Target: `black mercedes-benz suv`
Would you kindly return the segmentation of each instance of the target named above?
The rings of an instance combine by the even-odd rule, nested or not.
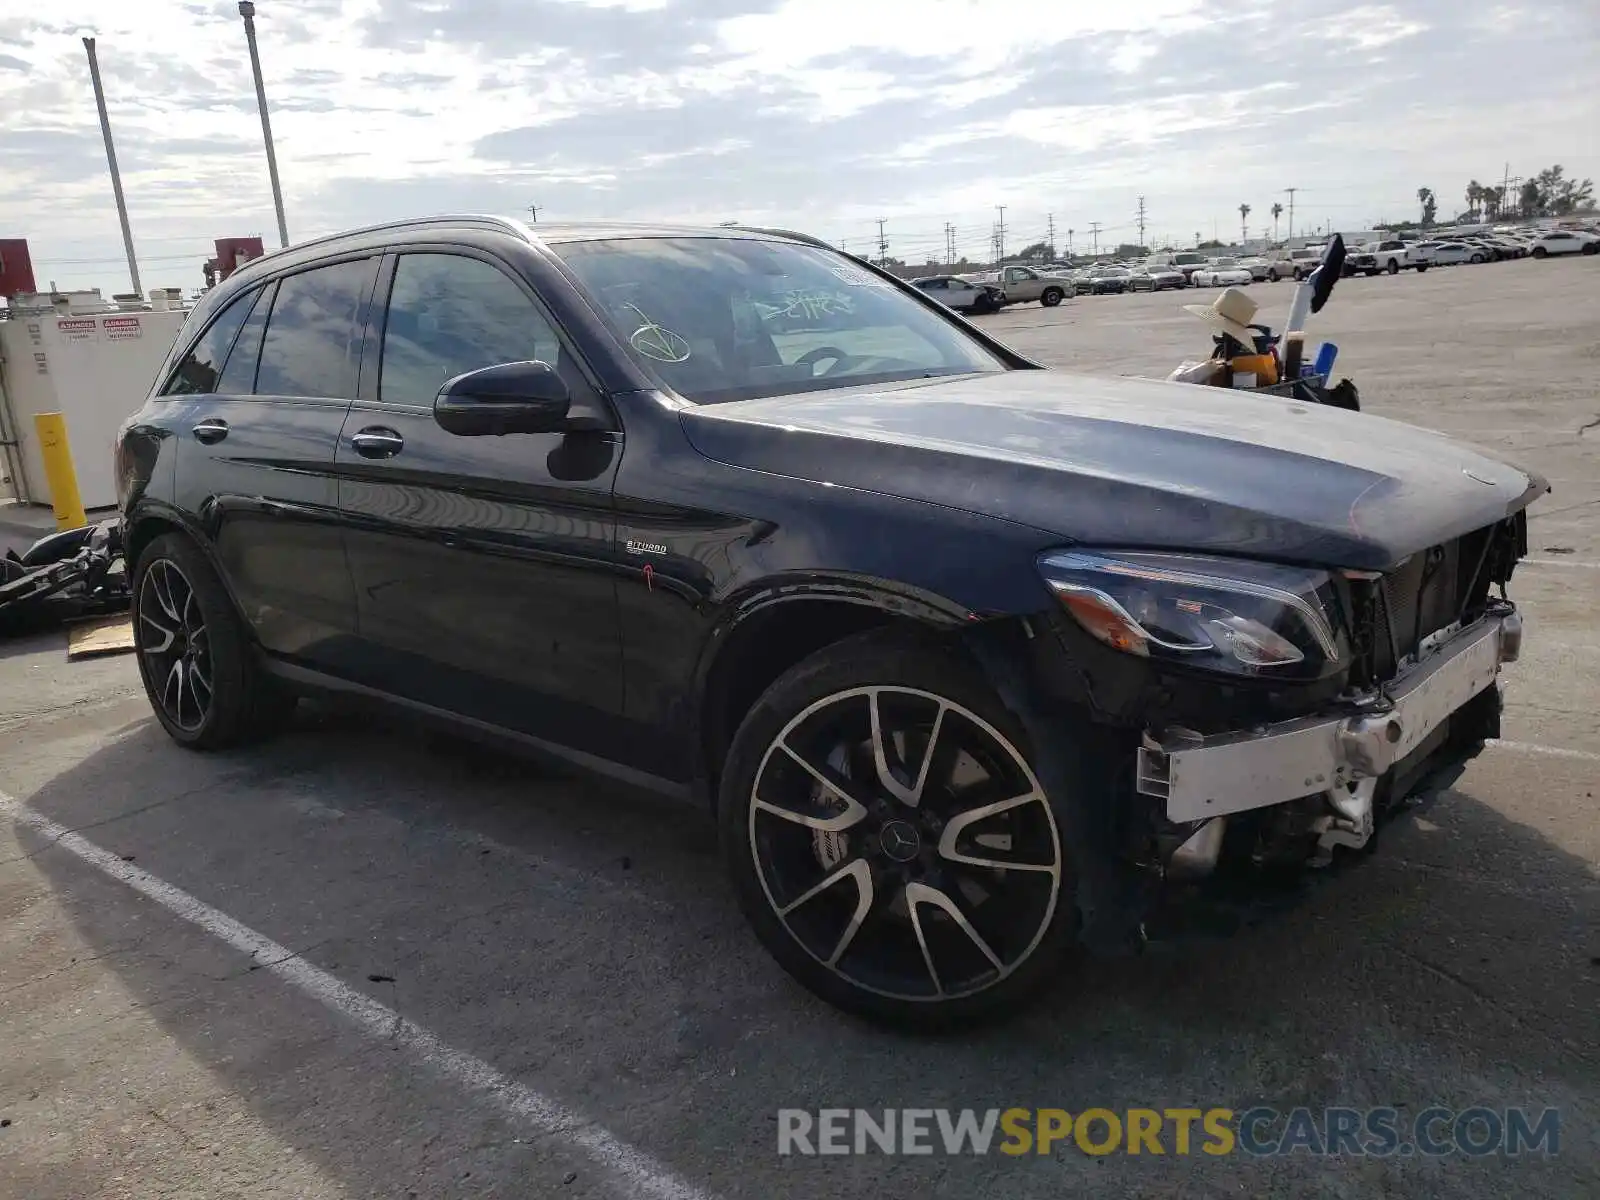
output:
[[[1017,1002],[1076,939],[1110,950],[1138,945],[1164,885],[1236,864],[1316,863],[1369,840],[1375,819],[1433,772],[1459,764],[1498,729],[1500,664],[1517,654],[1521,626],[1503,588],[1525,548],[1525,511],[1544,481],[1434,433],[1345,411],[1191,385],[1081,377],[1043,370],[910,286],[808,238],[770,230],[541,225],[463,216],[412,221],[321,239],[249,263],[197,304],[143,408],[123,426],[116,455],[140,666],[157,718],[182,745],[219,748],[273,729],[303,691],[335,689],[380,698],[631,782],[710,801],[739,899],[767,949],[804,984],[836,1005],[922,1024],[969,1017]]]

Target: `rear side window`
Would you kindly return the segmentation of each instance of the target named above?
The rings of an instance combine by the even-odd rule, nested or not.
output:
[[[353,398],[362,331],[360,308],[373,272],[373,259],[333,264],[282,278],[263,337],[255,393],[267,396]]]
[[[509,362],[540,360],[557,369],[572,387],[579,384],[579,376],[563,358],[556,332],[522,288],[496,266],[478,259],[447,253],[403,253],[397,262],[384,331],[379,396],[382,403],[431,408],[443,383],[462,373]]]
[[[165,396],[210,394],[218,391],[218,383],[230,350],[253,304],[253,294],[247,294],[234,300],[217,317],[195,345],[173,371],[161,393]]]
[[[222,375],[219,392],[231,396],[247,396],[253,393],[263,334],[277,284],[272,283],[252,294],[255,302],[237,338]]]

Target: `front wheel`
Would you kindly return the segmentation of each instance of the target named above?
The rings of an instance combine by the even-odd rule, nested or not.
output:
[[[1537,247],[1532,251],[1532,256],[1536,259],[1543,259],[1548,256],[1548,252],[1543,246]]]
[[[1594,255],[1600,252],[1600,243],[1586,243],[1580,252],[1584,255]]]
[[[246,742],[277,727],[296,702],[262,672],[244,626],[214,569],[198,547],[182,534],[170,533],[155,538],[140,555],[134,570],[132,612],[136,656],[141,677],[156,717],[173,740],[193,749],[215,749]]]
[[[1486,260],[1482,254],[1473,254],[1468,261],[1473,264],[1481,264]]]
[[[1430,264],[1422,263],[1416,265],[1416,269],[1419,274],[1424,273],[1428,270]]]
[[[1059,305],[1065,296],[1061,288],[1049,287],[1042,292],[1040,299],[1041,306],[1052,307]]]
[[[803,985],[833,1005],[877,1019],[925,1027],[967,1020],[1015,1005],[1042,983],[1072,941],[1075,909],[1058,812],[1035,775],[1025,733],[977,670],[945,649],[877,634],[830,646],[784,675],[761,697],[740,727],[722,775],[719,810],[722,850],[743,910],[766,949]]]

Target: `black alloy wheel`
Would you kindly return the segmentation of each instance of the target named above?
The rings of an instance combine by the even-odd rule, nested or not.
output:
[[[722,786],[724,848],[746,912],[769,951],[803,984],[840,1007],[905,1024],[936,1025],[992,1011],[1030,991],[1062,950],[1062,930],[1075,913],[1056,814],[1031,767],[1013,718],[963,666],[922,649],[919,670],[902,657],[895,674],[872,669],[887,653],[857,639],[848,655],[827,650],[775,684],[740,730]]]
[[[176,742],[195,749],[212,749],[237,744],[277,729],[295,705],[295,697],[266,675],[245,627],[213,567],[197,546],[182,534],[167,533],[156,538],[142,551],[134,568],[132,615],[136,656],[143,683],[157,719]]]
[[[1059,305],[1064,297],[1063,291],[1056,287],[1047,287],[1042,293],[1040,298],[1042,306],[1051,307]]]
[[[214,695],[213,672],[208,631],[191,583],[174,560],[164,558],[153,561],[142,574],[137,605],[138,627],[136,639],[141,654],[152,702],[169,722],[184,732],[197,733],[205,723]]]

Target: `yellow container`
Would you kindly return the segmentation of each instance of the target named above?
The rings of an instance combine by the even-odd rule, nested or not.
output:
[[[1253,374],[1256,379],[1256,386],[1261,387],[1270,386],[1278,382],[1278,372],[1275,360],[1271,354],[1240,355],[1232,359],[1230,365],[1234,374]]]
[[[65,419],[61,412],[36,414],[34,419],[58,531],[79,528],[87,525],[87,516],[81,500],[69,444]]]

